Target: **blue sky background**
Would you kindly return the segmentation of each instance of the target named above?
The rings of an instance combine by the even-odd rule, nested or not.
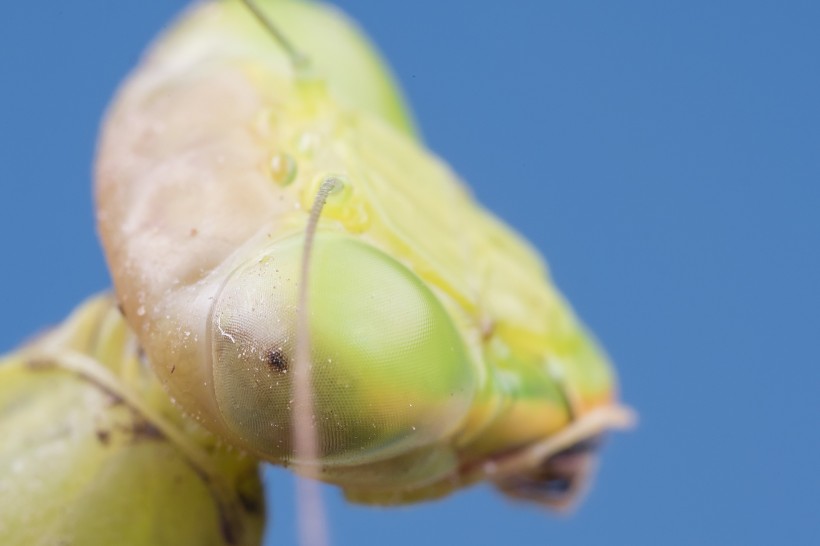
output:
[[[609,442],[597,484],[583,507],[572,518],[554,518],[528,506],[509,503],[484,486],[429,505],[391,510],[350,507],[334,489],[326,489],[335,544],[556,544],[565,545],[820,544],[820,317],[820,3],[813,1],[634,1],[578,0],[514,2],[346,1],[341,5],[359,20],[390,59],[412,103],[428,143],[468,180],[481,200],[532,240],[547,256],[557,283],[608,348],[620,370],[625,400],[641,412],[640,427]],[[113,90],[155,32],[185,3],[178,1],[41,0],[5,3],[0,18],[0,250],[2,257],[0,350],[8,350],[42,327],[60,320],[77,302],[110,284],[93,229],[89,174],[99,118]],[[273,521],[269,544],[292,544],[294,512],[290,477],[283,471],[270,472]]]

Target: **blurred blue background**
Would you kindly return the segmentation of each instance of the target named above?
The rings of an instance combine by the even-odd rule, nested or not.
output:
[[[820,402],[820,255],[820,3],[809,1],[585,1],[471,2],[346,0],[341,4],[368,30],[395,68],[430,146],[468,180],[481,200],[532,240],[548,257],[556,281],[609,350],[620,369],[624,399],[641,412],[640,427],[611,438],[596,485],[585,504],[571,518],[555,518],[528,506],[509,503],[486,487],[478,487],[440,502],[392,510],[350,507],[334,489],[326,489],[335,544],[558,544],[563,545],[820,544]],[[6,351],[46,325],[59,321],[78,301],[110,284],[94,232],[90,192],[90,171],[98,123],[110,95],[153,35],[185,4],[181,1],[6,2],[0,17],[0,151],[1,164],[0,235],[2,266],[0,350]],[[291,479],[284,471],[271,471],[269,544],[293,544],[295,515]]]

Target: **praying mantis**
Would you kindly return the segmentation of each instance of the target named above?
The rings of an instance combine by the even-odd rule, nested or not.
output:
[[[58,517],[59,494],[39,520],[20,513],[0,516],[0,527],[23,544],[66,537],[79,543],[119,532],[117,543],[258,543],[262,520],[260,487],[254,470],[257,459],[290,467],[301,476],[338,485],[353,503],[393,505],[437,499],[480,481],[490,481],[505,494],[556,508],[568,507],[583,489],[601,436],[610,429],[628,426],[633,414],[617,402],[614,374],[606,358],[552,285],[540,259],[527,243],[478,205],[447,166],[419,143],[398,91],[377,55],[342,17],[320,5],[286,0],[259,2],[225,0],[202,3],[189,11],[152,49],[116,97],[102,130],[95,179],[98,227],[114,282],[114,296],[90,300],[58,329],[5,358],[0,378],[0,418],[15,434],[0,455],[16,472],[0,483],[0,501],[27,494],[47,496],[52,487],[27,492],[29,460],[58,451],[95,464],[56,468],[53,485],[69,498],[82,494],[86,512]],[[168,474],[152,493],[170,512],[123,527],[102,516],[114,485],[99,480],[98,468],[108,468],[136,491],[140,466],[134,460]],[[314,492],[304,490],[305,542],[322,543]],[[53,388],[65,393],[46,409],[39,402]]]

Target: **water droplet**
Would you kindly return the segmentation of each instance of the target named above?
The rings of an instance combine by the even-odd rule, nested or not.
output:
[[[297,141],[297,150],[301,155],[310,156],[318,146],[320,142],[320,136],[316,133],[307,131],[300,134]]]
[[[296,161],[288,154],[284,153],[277,153],[271,158],[269,166],[271,171],[271,175],[276,183],[282,186],[290,185],[296,177],[297,167]]]

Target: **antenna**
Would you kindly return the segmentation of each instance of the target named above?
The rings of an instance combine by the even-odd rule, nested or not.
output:
[[[266,29],[285,52],[289,59],[295,73],[300,74],[305,72],[309,66],[310,62],[308,57],[299,51],[271,20],[267,17],[259,7],[254,0],[240,0],[261,24]]]
[[[315,197],[306,227],[302,256],[298,300],[295,348],[295,366],[293,382],[293,434],[296,459],[311,462],[317,460],[320,454],[316,434],[316,420],[314,414],[313,395],[311,381],[311,347],[309,323],[309,290],[310,270],[313,246],[320,216],[328,196],[341,182],[334,178],[327,178],[321,185]],[[303,546],[323,546],[328,544],[327,527],[319,485],[316,481],[297,476],[297,491],[300,541]]]

